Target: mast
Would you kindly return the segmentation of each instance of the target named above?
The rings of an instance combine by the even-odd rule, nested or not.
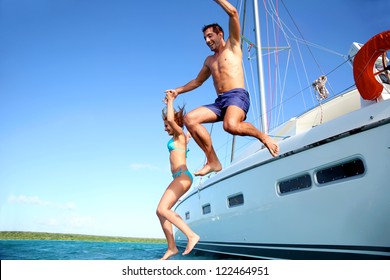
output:
[[[244,0],[244,8],[242,20],[241,40],[241,51],[243,47],[243,38],[245,38],[244,35],[245,26],[246,16],[246,10],[247,0]],[[235,150],[236,137],[234,134],[232,140],[231,155],[230,162],[232,162],[234,160]]]
[[[260,103],[260,110],[262,130],[264,133],[268,133],[267,115],[266,106],[265,92],[264,81],[264,77],[263,66],[262,55],[261,51],[262,47],[260,33],[260,26],[259,15],[258,0],[254,0],[253,2],[255,25],[255,30],[257,50],[257,68],[258,72]]]
[[[257,44],[256,51],[257,57],[258,59],[257,63],[258,75],[260,102],[261,128],[264,133],[268,133],[268,126],[267,122],[265,94],[264,79],[263,66],[261,49],[260,26],[258,8],[258,1],[254,0],[253,5],[255,24],[255,28],[256,46]],[[232,141],[231,156],[230,160],[232,163],[234,157],[235,144],[236,140],[234,135]],[[243,23],[242,34],[242,40],[246,39],[243,35],[244,33],[244,29],[246,13],[246,0],[245,0],[244,9]],[[242,49],[242,42],[241,47]]]

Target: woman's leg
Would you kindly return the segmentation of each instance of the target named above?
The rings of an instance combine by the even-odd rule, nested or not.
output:
[[[190,228],[182,219],[178,214],[171,210],[171,209],[181,196],[186,192],[187,192],[191,185],[191,181],[187,175],[182,174],[182,175],[174,179],[168,187],[164,193],[157,208],[157,214],[158,216],[168,243],[168,250],[166,254],[167,256],[168,251],[177,253],[177,250],[173,235],[172,224],[174,225],[186,235],[188,242],[186,249],[183,254],[188,254],[193,248],[199,240],[199,236],[194,233]]]
[[[178,252],[178,250],[174,241],[172,224],[165,218],[157,213],[161,225],[168,244],[168,248],[166,252],[162,258],[160,259],[165,260],[177,254]]]

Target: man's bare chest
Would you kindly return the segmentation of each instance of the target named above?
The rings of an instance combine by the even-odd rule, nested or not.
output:
[[[241,63],[239,59],[231,52],[224,52],[220,54],[210,57],[208,62],[208,66],[212,73],[217,73],[219,72],[232,70],[236,68],[239,63]]]

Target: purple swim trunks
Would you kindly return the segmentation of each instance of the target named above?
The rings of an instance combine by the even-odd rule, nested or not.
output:
[[[218,121],[223,120],[227,107],[233,105],[238,107],[242,109],[245,113],[245,119],[247,113],[249,109],[250,104],[249,93],[245,89],[241,88],[237,88],[223,93],[219,95],[213,104],[205,105],[203,106],[214,112],[218,117]]]

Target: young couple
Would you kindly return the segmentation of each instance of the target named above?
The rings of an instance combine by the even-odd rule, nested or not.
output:
[[[168,143],[173,180],[166,190],[157,208],[157,213],[168,243],[168,249],[162,259],[166,259],[178,253],[173,236],[172,223],[188,237],[188,243],[183,255],[188,254],[200,239],[176,213],[170,210],[181,196],[188,191],[192,183],[192,176],[186,166],[186,150],[187,138],[183,131],[184,124],[193,138],[206,155],[207,161],[201,170],[193,173],[197,176],[203,176],[211,172],[217,172],[221,170],[222,166],[212,145],[211,137],[206,129],[202,124],[223,121],[224,130],[234,135],[254,137],[261,141],[274,158],[279,152],[279,147],[275,141],[264,133],[258,130],[251,124],[244,121],[250,105],[249,94],[244,88],[244,77],[242,65],[242,56],[240,36],[240,23],[237,9],[226,0],[214,0],[229,15],[229,37],[225,42],[223,29],[216,23],[207,25],[202,29],[205,42],[214,54],[207,57],[197,77],[183,86],[173,89],[166,90],[165,101],[167,105],[167,112],[163,116],[165,129],[172,138]],[[173,106],[174,99],[180,94],[196,89],[204,83],[211,75],[217,95],[216,101],[212,104],[202,106],[184,115],[183,108],[176,112]]]

